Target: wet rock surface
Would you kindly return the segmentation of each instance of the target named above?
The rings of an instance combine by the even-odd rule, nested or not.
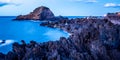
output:
[[[13,44],[13,50],[7,54],[4,54],[0,53],[0,60],[119,60],[120,58],[120,25],[111,23],[108,19],[98,19],[88,18],[90,19],[84,18],[78,18],[76,19],[72,19],[68,20],[68,19],[53,21],[48,21],[41,24],[42,26],[46,26],[54,28],[59,28],[68,32],[71,34],[68,38],[62,37],[57,41],[50,41],[42,43],[38,43],[34,41],[30,41],[30,43],[28,44],[25,43],[23,39],[22,42],[21,40],[22,44],[17,43],[17,42]]]

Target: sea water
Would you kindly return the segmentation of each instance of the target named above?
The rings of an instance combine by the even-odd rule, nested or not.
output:
[[[0,16],[0,43],[3,41],[1,40],[5,40],[5,43],[3,44],[0,44],[0,52],[4,53],[6,54],[7,52],[12,50],[12,43],[17,42],[21,43],[19,42],[22,40],[23,40],[28,43],[29,43],[29,41],[33,40],[37,42],[43,42],[52,41],[59,40],[60,37],[67,37],[69,36],[67,32],[64,31],[59,29],[55,29],[47,27],[41,26],[40,25],[41,22],[39,21],[29,21],[31,20],[27,21],[28,20],[22,21],[11,21],[16,18],[15,17],[5,16]]]
[[[65,38],[69,37],[69,33],[66,32],[62,30],[58,29],[41,26],[40,25],[41,22],[39,21],[30,20],[18,21],[13,21],[13,19],[17,18],[14,16],[0,16],[0,52],[4,53],[5,54],[12,50],[12,43],[17,42],[21,43],[19,42],[22,40],[23,40],[27,43],[29,43],[31,40],[42,43],[42,42],[53,41],[59,40],[60,37],[67,37]],[[83,18],[87,16],[63,16],[69,18],[69,19],[76,18]],[[1,44],[2,40],[5,40],[5,43]]]

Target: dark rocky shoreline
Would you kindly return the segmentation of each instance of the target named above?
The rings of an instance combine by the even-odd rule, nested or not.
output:
[[[64,30],[70,33],[71,34],[68,38],[62,37],[57,41],[50,41],[42,43],[38,43],[34,41],[32,41],[28,44],[25,43],[23,39],[22,42],[21,40],[22,44],[17,43],[17,42],[13,44],[13,50],[5,54],[0,53],[0,60],[119,60],[120,58],[120,25],[116,24],[114,24],[107,19],[89,18],[76,18],[78,19],[73,19],[69,20],[67,19],[55,21],[48,21],[44,23],[40,24],[43,26],[46,26],[54,28],[59,28]]]

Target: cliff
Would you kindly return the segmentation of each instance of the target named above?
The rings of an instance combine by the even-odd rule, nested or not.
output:
[[[44,20],[54,18],[54,14],[53,13],[48,7],[43,6],[39,7],[34,10],[32,10],[34,11],[26,15],[21,15],[17,16],[15,20]]]

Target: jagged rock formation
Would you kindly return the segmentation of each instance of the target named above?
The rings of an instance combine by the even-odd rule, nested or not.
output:
[[[22,44],[16,43],[13,44],[13,51],[11,52],[7,52],[9,53],[5,55],[5,54],[0,53],[0,60],[119,60],[120,58],[120,25],[117,25],[112,23],[107,19],[95,19],[89,18],[91,19],[82,18],[84,19],[77,19],[65,20],[61,20],[53,22],[49,22],[49,21],[41,25],[52,27],[55,28],[59,28],[67,31],[72,34],[67,38],[62,37],[57,41],[52,41],[41,43],[37,43],[34,41],[32,41],[28,44],[27,44],[23,41],[22,40]]]
[[[54,14],[53,13],[48,7],[42,6],[37,8],[34,10],[34,11],[26,15],[21,15],[17,16],[15,20],[44,20],[54,18]]]
[[[106,18],[110,19],[111,20],[119,20],[120,18],[120,12],[115,12],[117,13],[107,13]]]
[[[117,13],[106,13],[108,14],[104,17],[113,23],[116,24],[120,24],[120,12],[115,12]]]

